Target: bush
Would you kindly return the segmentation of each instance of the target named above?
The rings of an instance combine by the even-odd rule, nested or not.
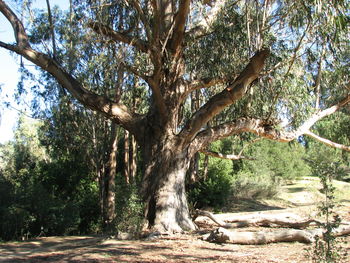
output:
[[[197,182],[190,187],[192,188],[189,192],[189,201],[195,208],[210,207],[219,208],[225,205],[227,201],[231,194],[232,174],[232,168],[230,164],[230,161],[213,159],[209,166],[208,171],[207,179]]]
[[[140,197],[138,193],[137,186],[133,184],[127,185],[122,177],[118,175],[116,185],[116,217],[115,222],[117,230],[121,232],[125,232],[133,234],[136,234],[140,232],[144,222],[143,208],[143,204]]]
[[[255,175],[251,173],[247,172],[240,172],[234,177],[232,185],[232,196],[237,199],[239,198],[256,199],[260,199],[271,198],[275,196],[278,192],[280,184],[275,180],[268,175]]]

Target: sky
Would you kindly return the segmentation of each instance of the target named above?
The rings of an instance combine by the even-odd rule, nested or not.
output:
[[[30,110],[25,104],[17,105],[14,99],[14,94],[20,75],[18,71],[19,69],[19,56],[11,54],[10,52],[0,47],[0,143],[5,143],[13,138],[13,133],[18,117],[19,111],[26,111],[30,116]],[[12,28],[10,24],[0,12],[0,41],[8,43],[13,43],[15,40]],[[58,5],[61,9],[69,6],[69,0],[50,0],[51,9],[54,5]],[[46,0],[37,0],[33,2],[34,8],[41,8],[46,9]],[[14,1],[7,0],[6,3],[12,8],[16,8]],[[30,96],[27,96],[26,104],[30,105]],[[7,108],[4,104],[4,102],[9,102],[11,106]],[[28,64],[25,60],[25,64]]]

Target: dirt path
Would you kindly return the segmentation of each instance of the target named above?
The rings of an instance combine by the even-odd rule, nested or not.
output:
[[[198,236],[188,235],[182,235],[174,237],[163,237],[155,241],[129,241],[107,240],[97,237],[86,236],[84,237],[53,237],[43,238],[28,242],[17,242],[0,245],[0,253],[1,257],[0,262],[92,262],[173,262],[284,262],[306,262],[304,249],[308,249],[310,246],[297,243],[288,243],[272,244],[260,246],[244,246],[228,244],[222,245],[206,242],[199,239]]]

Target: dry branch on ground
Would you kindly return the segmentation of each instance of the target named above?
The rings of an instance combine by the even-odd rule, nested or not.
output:
[[[316,236],[322,237],[325,231],[321,228],[311,229],[305,229],[311,225],[321,226],[322,222],[312,219],[304,219],[292,214],[254,214],[236,217],[233,215],[225,218],[230,224],[218,218],[208,211],[196,210],[196,216],[206,216],[216,223],[220,227],[214,230],[208,235],[204,236],[203,239],[210,242],[229,243],[251,245],[263,244],[279,242],[293,242],[310,243],[314,242]],[[268,227],[277,226],[289,229],[284,229],[253,232],[251,231],[231,231],[225,228],[229,228],[248,227],[246,226],[261,226]],[[347,222],[343,222],[341,226],[334,229],[333,236],[342,236],[350,234],[350,224]]]

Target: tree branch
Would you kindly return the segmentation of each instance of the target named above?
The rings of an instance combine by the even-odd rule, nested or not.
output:
[[[211,6],[210,10],[208,13],[197,25],[186,32],[187,33],[185,34],[195,38],[201,37],[200,36],[208,34],[209,29],[214,21],[216,20],[217,16],[224,6],[226,1],[217,1],[212,5]]]
[[[315,123],[323,118],[332,114],[350,102],[350,93],[345,98],[335,105],[314,114],[297,129],[293,131],[286,131],[277,129],[271,126],[272,125],[263,120],[250,118],[241,118],[233,122],[225,123],[214,127],[208,128],[200,132],[196,137],[193,142],[194,147],[196,148],[195,151],[199,151],[211,142],[236,134],[247,132],[253,133],[261,137],[282,142],[289,142],[297,138],[302,135],[306,135],[316,139],[321,142],[327,145],[344,150],[349,151],[350,147],[335,143],[320,137],[310,131],[310,129]]]
[[[269,54],[269,50],[261,50],[256,53],[251,59],[249,63],[235,80],[235,81],[220,93],[219,93],[214,96],[195,113],[192,117],[187,123],[182,131],[181,131],[180,135],[187,139],[185,140],[191,141],[204,125],[216,115],[222,111],[226,107],[232,104],[243,97],[247,91],[248,87],[259,75],[264,65],[265,60]]]
[[[10,51],[17,53],[49,73],[57,80],[59,84],[70,92],[76,99],[89,108],[103,113],[120,124],[124,127],[134,133],[136,129],[135,123],[138,119],[138,115],[132,113],[122,104],[114,102],[104,96],[93,93],[88,90],[78,81],[71,75],[66,72],[56,61],[45,54],[32,49],[29,43],[27,35],[21,22],[12,10],[8,7],[4,1],[0,0],[0,10],[10,22],[13,28],[16,37],[17,45],[8,44],[0,41],[0,46]]]
[[[323,138],[310,131],[306,131],[304,134],[328,146],[339,149],[344,150],[350,152],[350,146],[348,146],[336,143],[329,140],[325,138]]]
[[[152,42],[152,36],[149,21],[148,21],[146,16],[141,6],[140,5],[139,1],[132,0],[128,0],[133,6],[134,8],[137,12],[145,29],[148,40]]]
[[[0,10],[1,12],[11,24],[11,25],[13,29],[17,45],[17,46],[21,48],[25,48],[30,47],[29,41],[23,25],[14,12],[8,7],[4,1],[0,0]]]
[[[325,117],[330,115],[334,113],[344,106],[350,102],[350,93],[338,103],[326,109],[319,112],[317,112],[314,114],[306,121],[304,123],[296,132],[298,135],[296,136],[299,136],[303,134],[307,131],[318,121]]]
[[[122,42],[130,45],[135,47],[136,48],[140,51],[147,53],[149,49],[148,44],[144,41],[139,39],[120,32],[118,32],[106,25],[104,25],[98,22],[89,22],[87,25],[97,33],[110,38],[111,39],[117,42]]]
[[[178,12],[175,18],[175,22],[173,35],[171,41],[171,47],[173,51],[175,54],[179,52],[179,49],[183,41],[184,34],[185,30],[186,21],[190,10],[190,0],[181,0],[179,4],[178,11]]]
[[[204,88],[208,88],[214,86],[218,84],[223,84],[227,82],[227,80],[223,78],[216,78],[212,79],[208,78],[202,78],[204,79],[200,79],[194,80],[188,84],[188,92],[191,92],[198,89]]]
[[[242,156],[241,154],[236,155],[234,154],[223,154],[218,152],[203,150],[198,151],[202,153],[204,153],[203,154],[218,158],[222,159],[233,160],[239,160],[243,159],[250,160],[257,160],[254,158]]]

